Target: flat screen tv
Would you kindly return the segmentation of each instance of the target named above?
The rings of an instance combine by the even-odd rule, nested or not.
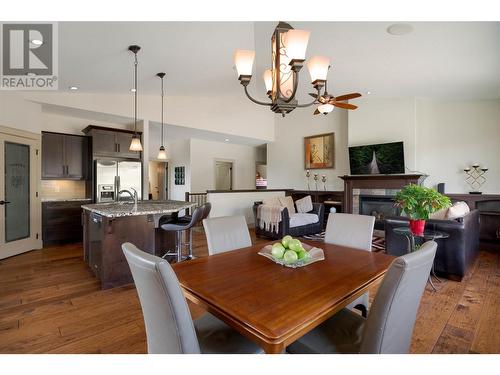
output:
[[[394,142],[390,143],[379,144],[349,147],[349,155],[351,175],[378,174],[401,174],[405,173],[404,153],[403,142]]]

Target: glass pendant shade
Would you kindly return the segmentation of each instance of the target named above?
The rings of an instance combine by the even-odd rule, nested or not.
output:
[[[334,107],[332,104],[330,104],[326,103],[328,104],[323,104],[319,106],[318,107],[318,111],[324,114],[329,113],[333,111]]]
[[[313,56],[308,60],[307,65],[311,78],[311,82],[318,80],[326,80],[330,62],[328,58],[323,56]]]
[[[140,139],[138,135],[134,135],[131,142],[129,149],[131,151],[143,151],[143,148]]]
[[[167,158],[167,156],[164,146],[161,146],[158,153],[157,158],[158,159],[162,160],[166,160]]]
[[[273,71],[269,69],[264,72],[263,77],[266,89],[267,93],[268,92],[272,91],[273,83],[272,72]]]
[[[290,59],[303,60],[305,59],[306,51],[310,34],[310,32],[305,30],[300,30],[292,29],[285,33],[284,38],[284,43],[286,50],[286,54]]]
[[[255,56],[255,51],[251,50],[236,50],[234,54],[234,64],[235,64],[238,76],[247,75],[252,75],[253,65],[254,60]]]

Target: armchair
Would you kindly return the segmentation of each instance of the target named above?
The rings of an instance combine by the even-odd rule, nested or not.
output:
[[[259,227],[257,216],[257,208],[263,202],[255,202],[253,208],[256,226],[255,229],[257,237],[264,237],[272,239],[279,239],[286,235],[290,235],[294,237],[297,237],[319,233],[323,230],[324,220],[324,205],[321,203],[313,203],[313,210],[308,212],[308,214],[316,214],[318,217],[318,222],[304,225],[294,226],[292,220],[292,227],[290,224],[290,217],[287,207],[283,208],[281,215],[282,215],[281,221],[279,224],[278,232],[265,230]],[[297,216],[301,214],[293,214]]]

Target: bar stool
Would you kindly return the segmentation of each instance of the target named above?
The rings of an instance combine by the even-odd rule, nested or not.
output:
[[[203,219],[205,211],[205,209],[202,205],[201,207],[196,208],[191,217],[191,220],[187,221],[179,221],[171,222],[161,225],[161,229],[170,232],[175,232],[176,236],[176,243],[174,251],[167,251],[163,256],[164,259],[169,256],[177,256],[177,262],[181,262],[182,260],[189,259],[193,259],[192,246],[192,235],[191,228]],[[182,232],[188,230],[189,230],[189,242],[182,242]],[[188,247],[189,253],[187,257],[183,259],[182,255],[184,247]]]
[[[206,203],[199,207],[204,209],[204,213],[202,219],[202,220],[208,217],[211,210],[211,204],[210,202],[206,202]],[[181,217],[180,218],[179,216],[178,221],[183,222],[187,222],[191,221],[192,215],[186,215]]]

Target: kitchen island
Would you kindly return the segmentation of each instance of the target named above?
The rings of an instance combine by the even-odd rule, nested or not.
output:
[[[84,260],[101,282],[102,290],[133,282],[130,270],[122,251],[121,245],[126,242],[131,242],[143,251],[160,256],[164,254],[167,249],[175,248],[175,237],[159,228],[160,218],[167,216],[177,216],[179,212],[196,206],[194,202],[170,201],[140,201],[135,205],[129,202],[90,204],[82,206]]]

